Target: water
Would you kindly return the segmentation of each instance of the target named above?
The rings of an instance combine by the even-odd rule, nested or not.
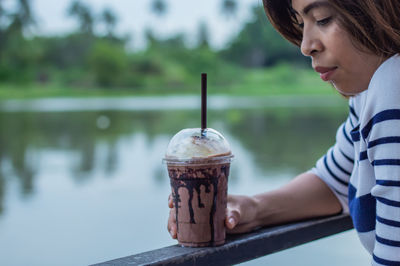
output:
[[[169,180],[161,159],[170,138],[180,129],[199,126],[198,102],[196,97],[147,98],[110,100],[56,100],[12,101],[0,103],[0,265],[87,265],[175,244],[167,232],[166,223],[168,215],[167,198],[170,192]],[[210,97],[209,126],[223,133],[230,143],[235,156],[229,182],[229,192],[236,194],[252,194],[276,188],[287,182],[297,174],[309,169],[334,141],[336,129],[346,115],[345,103],[340,101],[311,98],[301,100],[288,98],[242,98]],[[359,243],[354,230],[246,263],[252,265],[366,265],[369,261],[368,256]]]

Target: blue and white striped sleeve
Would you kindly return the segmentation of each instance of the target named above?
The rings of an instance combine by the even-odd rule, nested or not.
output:
[[[371,194],[376,200],[376,213],[375,242],[373,254],[374,261],[379,265],[400,265],[400,109],[387,109],[377,113],[362,130],[361,133],[367,144],[367,152],[370,163],[373,167],[376,184],[372,189]]]
[[[348,205],[348,189],[349,181],[354,163],[354,145],[350,133],[354,126],[352,120],[352,116],[355,116],[355,113],[351,112],[353,109],[350,107],[350,113],[347,119],[338,129],[336,135],[336,141],[335,145],[331,147],[325,155],[317,161],[316,166],[311,171],[324,181],[330,188],[337,197],[341,203],[343,212],[348,213],[349,210]]]

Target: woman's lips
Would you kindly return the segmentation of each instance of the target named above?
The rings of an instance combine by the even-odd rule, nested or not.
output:
[[[338,67],[315,67],[315,71],[320,73],[320,75],[321,79],[325,81],[329,81],[331,77],[337,68]]]

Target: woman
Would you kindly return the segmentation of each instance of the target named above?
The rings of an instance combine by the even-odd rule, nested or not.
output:
[[[400,265],[400,55],[400,0],[263,0],[265,11],[272,24],[286,39],[300,47],[302,53],[312,59],[312,66],[324,81],[330,82],[338,92],[349,99],[349,116],[337,131],[336,142],[311,170],[298,176],[285,186],[277,190],[251,196],[229,196],[226,223],[229,233],[247,232],[261,226],[266,226],[315,217],[350,212],[354,225],[365,248],[371,253],[373,265]],[[168,224],[168,228],[173,238],[176,238],[175,211],[170,200],[171,215]]]

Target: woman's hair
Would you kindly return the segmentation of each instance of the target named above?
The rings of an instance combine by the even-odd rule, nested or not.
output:
[[[338,13],[339,22],[352,37],[356,44],[360,45],[376,55],[388,57],[400,52],[400,0],[326,0]],[[291,5],[291,0],[263,0],[264,8],[267,15],[273,26],[288,40],[298,46],[301,46],[302,36],[302,31],[297,25],[297,21]]]

